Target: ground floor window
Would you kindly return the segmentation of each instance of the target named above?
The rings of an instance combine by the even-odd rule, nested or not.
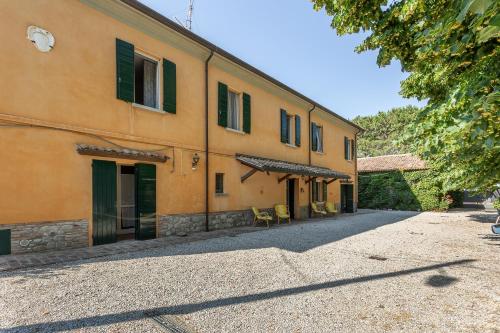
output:
[[[216,179],[215,186],[216,184],[215,193],[218,194],[223,194],[224,192],[224,174],[222,173],[216,173]]]

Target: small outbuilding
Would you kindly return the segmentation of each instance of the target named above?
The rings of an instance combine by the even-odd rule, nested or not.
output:
[[[411,154],[401,154],[397,155],[387,155],[374,157],[358,158],[359,186],[359,208],[383,209],[410,210],[418,211],[425,210],[447,209],[453,201],[449,195],[443,191],[443,187],[434,170],[428,167],[423,160]]]

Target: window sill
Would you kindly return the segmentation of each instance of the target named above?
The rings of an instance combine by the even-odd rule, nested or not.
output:
[[[215,196],[218,197],[224,197],[230,195],[227,193],[215,193]]]
[[[242,132],[244,131],[234,129],[232,128],[226,127],[225,129],[230,132],[231,132],[242,135],[246,135],[248,133]]]
[[[169,112],[166,112],[158,108],[149,107],[147,106],[135,103],[132,103],[132,105],[134,108],[141,109],[145,110],[159,113],[163,114],[167,114]]]
[[[286,143],[284,143],[285,145],[291,148],[296,148],[296,149],[300,147],[292,144]]]
[[[326,155],[326,153],[322,151],[312,151],[315,153],[319,155]]]

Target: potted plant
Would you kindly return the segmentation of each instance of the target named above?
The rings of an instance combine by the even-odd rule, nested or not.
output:
[[[497,212],[500,216],[500,197],[497,197],[493,202],[493,206],[497,211]]]

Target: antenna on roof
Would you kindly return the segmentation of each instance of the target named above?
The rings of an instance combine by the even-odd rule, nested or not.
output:
[[[194,7],[194,0],[189,0],[188,11],[185,26],[188,30],[192,30],[192,18]]]
[[[189,0],[188,8],[185,23],[183,23],[176,17],[174,17],[178,24],[189,30],[192,30],[192,18],[194,7],[194,0]]]

